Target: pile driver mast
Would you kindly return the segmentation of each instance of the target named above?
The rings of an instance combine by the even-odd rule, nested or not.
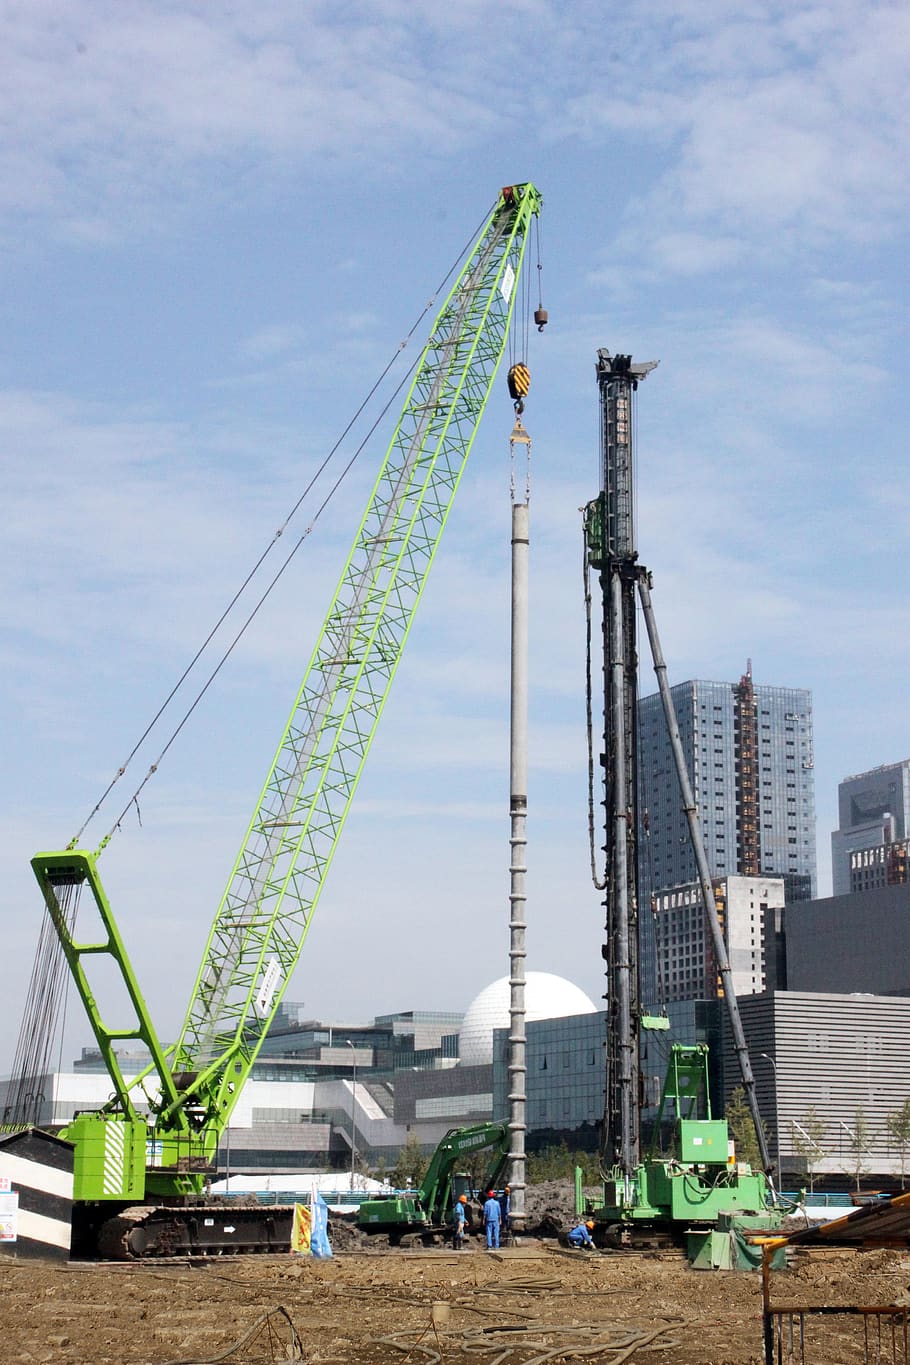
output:
[[[541,196],[528,182],[503,189],[432,329],[301,686],[213,923],[180,1036],[167,1050],[158,1040],[99,876],[97,852],[75,847],[35,856],[33,867],[112,1082],[114,1095],[101,1112],[79,1116],[64,1133],[76,1143],[76,1198],[132,1205],[153,1196],[166,1201],[201,1193],[214,1164],[218,1144],[298,960],[505,348],[532,222],[541,210]],[[125,988],[134,1018],[109,1022],[102,1014],[90,981],[91,968],[101,957],[109,959]],[[148,1102],[148,1119],[140,1115],[116,1057],[116,1043],[140,1040],[153,1060],[138,1082]],[[76,907],[87,887],[97,929],[91,938],[75,934]]]
[[[647,1015],[642,995],[639,830],[637,697],[638,693],[637,602],[642,608],[689,832],[699,872],[701,894],[746,1095],[755,1124],[763,1168],[769,1169],[769,1157],[722,928],[718,919],[711,878],[651,602],[651,575],[638,561],[634,522],[634,394],[658,362],[635,363],[631,357],[600,350],[596,361],[601,413],[601,492],[585,509],[585,539],[588,567],[598,573],[602,604],[603,690],[604,874],[594,881],[605,893],[605,938],[603,948],[607,981],[607,1048],[603,1165],[614,1172],[619,1207],[642,1204],[640,1115],[643,1102],[639,1035],[642,1027],[666,1027],[666,1021]],[[592,791],[591,813],[592,863],[594,867]]]
[[[633,467],[633,393],[658,362],[634,364],[631,357],[598,351],[597,376],[600,398],[600,496],[586,509],[589,565],[598,571],[603,605],[603,746],[605,829],[605,936],[603,948],[608,986],[607,1069],[604,1144],[605,1165],[621,1167],[629,1180],[640,1160],[640,1059],[639,1032],[642,1010],[639,956],[637,706],[636,586],[640,571],[635,543]]]

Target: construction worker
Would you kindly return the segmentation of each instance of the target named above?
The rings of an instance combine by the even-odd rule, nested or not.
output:
[[[453,1245],[455,1250],[462,1249],[465,1241],[467,1222],[467,1198],[465,1194],[461,1194],[455,1204],[453,1214]]]
[[[591,1250],[595,1250],[595,1244],[591,1235],[595,1225],[593,1221],[587,1220],[581,1220],[568,1234],[568,1243],[570,1247]]]
[[[508,1243],[510,1230],[510,1187],[506,1185],[502,1194],[499,1199],[501,1214],[501,1229],[504,1240]]]
[[[486,1249],[498,1249],[501,1218],[501,1211],[500,1204],[493,1190],[489,1190],[488,1195],[483,1207],[483,1216],[486,1235]]]

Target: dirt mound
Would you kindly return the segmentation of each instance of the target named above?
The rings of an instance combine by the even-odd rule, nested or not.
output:
[[[527,1234],[540,1237],[557,1237],[569,1230],[576,1220],[574,1182],[568,1179],[546,1181],[536,1185],[529,1185],[525,1193],[526,1222],[525,1227]]]
[[[332,1212],[329,1216],[328,1225],[328,1233],[330,1244],[334,1250],[345,1252],[368,1250],[370,1239],[356,1225],[356,1213],[344,1214]]]

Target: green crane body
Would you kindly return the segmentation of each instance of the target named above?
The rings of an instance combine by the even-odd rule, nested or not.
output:
[[[453,1206],[458,1194],[470,1192],[456,1187],[456,1167],[467,1157],[487,1148],[493,1148],[480,1187],[485,1190],[498,1187],[508,1161],[510,1135],[508,1123],[486,1123],[450,1130],[438,1145],[419,1187],[411,1192],[361,1203],[356,1222],[361,1231],[371,1234],[385,1233],[397,1241],[404,1233],[423,1230],[437,1231],[452,1224]]]
[[[165,1050],[158,1040],[97,871],[97,853],[75,848],[38,855],[31,861],[112,1082],[114,1094],[102,1110],[78,1115],[61,1134],[75,1143],[75,1199],[135,1203],[152,1198],[167,1201],[200,1194],[215,1165],[217,1147],[297,963],[506,344],[532,219],[541,211],[540,193],[529,182],[504,189],[433,326],[399,419],[214,922],[178,1040]],[[92,958],[112,958],[135,1017],[125,1026],[106,1023],[88,980]],[[147,1070],[128,1085],[116,1058],[115,1045],[126,1040],[142,1041],[152,1058]],[[75,936],[76,910],[88,888],[99,927],[88,938]]]
[[[621,1167],[614,1168],[605,1183],[601,1202],[583,1198],[580,1185],[580,1172],[576,1170],[576,1210],[586,1212],[596,1222],[596,1240],[615,1245],[636,1241],[636,1229],[666,1232],[673,1236],[685,1229],[693,1237],[696,1230],[712,1228],[723,1214],[732,1217],[741,1225],[770,1226],[776,1220],[769,1206],[769,1189],[763,1172],[744,1169],[731,1152],[727,1120],[712,1118],[708,1077],[708,1045],[673,1044],[650,1152],[627,1179]],[[660,1156],[657,1151],[664,1117],[672,1115],[672,1157]]]

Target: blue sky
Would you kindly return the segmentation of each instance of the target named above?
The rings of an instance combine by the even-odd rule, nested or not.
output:
[[[598,490],[596,348],[661,360],[639,396],[639,549],[648,567],[671,681],[737,678],[751,657],[756,682],[813,689],[820,886],[825,892],[839,779],[907,755],[907,235],[909,14],[902,4],[651,3],[628,12],[531,0],[301,4],[35,0],[0,8],[3,144],[0,150],[0,436],[3,450],[2,847],[7,870],[0,911],[7,964],[3,1037],[15,1035],[40,919],[28,858],[70,839],[504,183],[531,178],[545,195],[540,237],[549,331],[533,341],[527,424],[533,438],[529,968],[563,974],[599,998],[602,911],[588,878],[580,506]],[[400,1008],[460,1008],[508,966],[508,437],[513,416],[502,380],[487,414],[290,996],[314,1015],[359,1019]],[[362,461],[155,779],[101,861],[110,896],[164,1040],[176,1032],[218,901],[366,497],[371,472]],[[87,1026],[70,1023],[68,1051],[90,1041]],[[155,753],[118,784],[126,800]]]

